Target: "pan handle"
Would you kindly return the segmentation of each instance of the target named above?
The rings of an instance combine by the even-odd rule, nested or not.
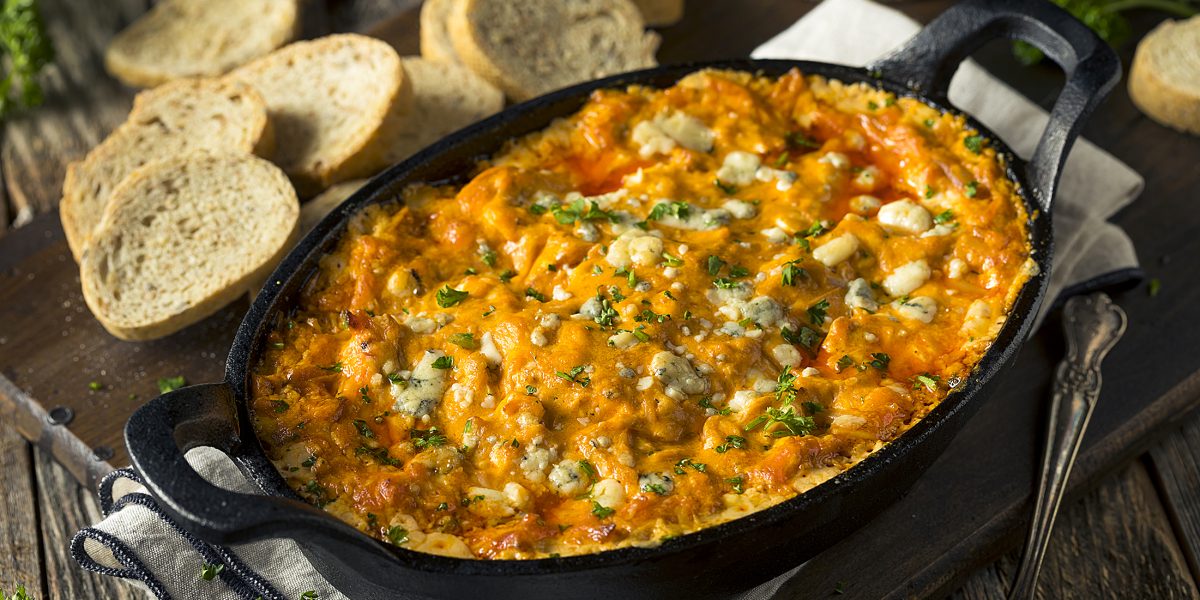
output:
[[[206,541],[216,544],[233,544],[270,538],[291,537],[298,531],[307,531],[306,535],[332,537],[343,543],[358,545],[371,540],[316,508],[296,500],[234,492],[214,486],[198,474],[186,460],[184,453],[195,447],[210,446],[234,457],[241,443],[234,391],[226,382],[190,386],[169,392],[149,402],[134,413],[126,424],[125,439],[133,465],[142,476],[146,487],[162,508],[182,526]]]
[[[1065,71],[1067,80],[1052,109],[1049,121],[1027,166],[1026,174],[1041,208],[1049,210],[1066,157],[1086,118],[1119,80],[1122,67],[1114,51],[1087,27],[1063,10],[1046,0],[968,0],[942,13],[902,47],[868,67],[886,78],[906,83],[914,91],[948,105],[947,95],[950,81],[959,64],[987,42],[1001,37],[1023,41],[1035,46]]]

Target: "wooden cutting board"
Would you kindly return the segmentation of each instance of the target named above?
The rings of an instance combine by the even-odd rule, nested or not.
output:
[[[85,485],[127,460],[120,433],[130,412],[157,393],[157,379],[183,375],[190,383],[219,379],[227,349],[247,303],[240,301],[202,322],[166,339],[145,343],[121,342],[107,335],[88,313],[80,294],[76,268],[67,249],[56,214],[49,212],[0,237],[0,421],[13,422],[24,436],[48,450]],[[779,597],[825,597],[841,589],[849,597],[903,597],[945,593],[972,569],[989,561],[1019,541],[1033,484],[1051,372],[1063,352],[1058,323],[1052,318],[1024,349],[1002,387],[905,498],[838,545],[808,563],[779,591]],[[1143,198],[1115,219],[1131,234],[1149,274],[1164,281],[1162,293],[1152,299],[1142,287],[1113,297],[1130,315],[1129,331],[1106,362],[1104,392],[1071,482],[1076,495],[1116,466],[1145,449],[1156,433],[1182,419],[1200,400],[1200,235],[1200,211],[1195,208],[1200,181],[1200,142],[1159,127],[1135,111],[1122,87],[1102,106],[1084,134],[1141,172],[1148,182]],[[73,36],[76,47],[60,49],[62,83],[57,80],[45,108],[7,127],[2,156],[10,187],[6,192],[32,209],[57,197],[64,161],[78,157],[124,115],[131,93],[97,72],[99,46],[109,35],[145,6],[137,0],[120,0],[112,14],[95,15],[84,0],[46,0],[48,13],[58,9],[96,35]],[[810,9],[810,3],[757,1],[733,3],[692,0],[684,23],[663,30],[662,62],[741,57]],[[331,2],[329,11],[305,24],[308,31],[367,30],[395,44],[403,53],[416,53],[417,12],[412,4],[380,21],[398,3],[376,2]],[[1050,67],[1027,68],[1014,65],[1005,46],[996,43],[977,56],[991,71],[1048,107],[1062,78]],[[950,3],[938,1],[901,5],[920,20],[928,20]],[[1136,22],[1141,33],[1154,23],[1150,17]]]

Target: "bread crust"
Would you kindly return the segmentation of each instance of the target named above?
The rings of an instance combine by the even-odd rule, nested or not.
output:
[[[1200,94],[1183,88],[1179,82],[1174,81],[1158,62],[1155,55],[1155,44],[1174,44],[1173,36],[1182,35],[1185,28],[1200,28],[1200,16],[1183,21],[1165,21],[1147,34],[1138,45],[1130,70],[1128,88],[1132,101],[1143,113],[1163,125],[1188,133],[1200,135]],[[1200,71],[1194,74],[1200,80]],[[1200,54],[1200,47],[1195,51]]]
[[[267,115],[267,105],[257,91],[243,83],[213,78],[185,78],[172,81],[153,89],[141,92],[135,97],[131,111],[124,122],[81,160],[72,162],[67,167],[59,209],[60,217],[72,255],[78,263],[93,230],[97,227],[111,193],[121,183],[121,179],[141,165],[163,158],[157,144],[143,155],[132,156],[139,144],[139,137],[157,132],[156,118],[170,109],[159,104],[187,99],[194,100],[198,95],[209,94],[208,99],[231,94],[245,98],[248,109],[244,115],[243,134],[235,138],[203,139],[190,134],[190,128],[177,126],[177,150],[187,151],[203,148],[269,155],[274,147],[274,133]],[[97,198],[95,177],[103,175],[104,170],[122,161],[136,162],[137,166],[122,174],[118,168],[118,179],[100,182],[109,192]]]
[[[113,38],[104,54],[105,69],[113,76],[130,86],[147,88],[156,86],[176,78],[202,76],[219,76],[241,64],[267,53],[293,40],[300,26],[298,0],[270,0],[270,5],[276,12],[269,13],[275,20],[258,19],[264,38],[260,46],[252,49],[243,48],[239,55],[192,56],[188,64],[169,64],[154,48],[158,46],[186,47],[177,37],[199,32],[194,22],[198,9],[220,14],[247,4],[247,0],[205,0],[204,4],[181,0],[165,0],[156,5]],[[222,19],[211,19],[204,22],[199,29],[229,21]],[[202,36],[210,41],[216,32],[208,31]],[[236,36],[237,32],[229,31],[225,35]],[[212,43],[203,46],[206,50],[212,47]]]
[[[299,203],[286,176],[269,162],[251,155],[197,153],[170,158],[145,165],[126,178],[114,192],[95,237],[96,243],[87,245],[81,263],[81,284],[85,301],[93,314],[106,330],[117,338],[129,341],[151,340],[168,335],[206,318],[265,279],[296,242],[298,235]],[[137,204],[146,201],[147,187],[180,170],[211,166],[216,169],[236,162],[248,162],[262,179],[258,193],[245,195],[250,202],[283,202],[284,220],[274,219],[262,225],[287,230],[276,247],[269,248],[253,267],[242,273],[223,271],[220,276],[229,278],[203,297],[176,308],[163,310],[150,319],[138,322],[112,312],[113,308],[106,300],[105,261],[111,258],[109,246],[114,236],[131,234],[126,222],[130,216],[140,216]],[[188,239],[179,239],[173,248],[162,248],[162,254],[187,253]],[[133,293],[146,283],[138,281],[123,281],[118,284],[127,293]],[[247,248],[229,248],[230,252],[246,254]],[[158,301],[162,306],[170,306],[170,300],[161,297]],[[163,295],[169,296],[171,290],[164,290]]]
[[[448,17],[454,9],[459,0],[426,0],[422,5],[420,15],[419,35],[420,51],[422,58],[436,62],[455,64],[462,64],[449,37],[448,28]]]

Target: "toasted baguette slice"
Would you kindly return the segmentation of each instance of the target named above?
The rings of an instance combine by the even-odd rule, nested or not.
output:
[[[431,61],[456,64],[461,63],[451,41],[447,26],[454,5],[461,0],[426,0],[422,5],[420,14],[419,35],[421,57]]]
[[[278,48],[293,38],[299,24],[297,0],[163,0],[114,38],[105,52],[105,68],[117,78],[131,86],[150,87],[181,77],[221,75],[242,64]]]
[[[658,38],[654,33],[645,32],[642,17],[630,0],[530,0],[519,2],[503,0],[457,0],[449,20],[449,30],[455,50],[463,63],[501,89],[514,100],[522,101],[574,83],[621,72],[654,66]]]
[[[391,117],[400,120],[388,144],[387,164],[396,164],[449,133],[473,123],[499,111],[504,105],[504,96],[501,91],[462,65],[432,62],[418,57],[404,57],[402,62],[406,75],[413,87],[411,108],[399,111]]]
[[[270,162],[250,155],[198,153],[170,158],[147,165],[131,174],[114,192],[99,229],[85,251],[81,265],[81,280],[85,301],[98,320],[113,335],[124,340],[146,340],[168,335],[208,316],[262,280],[292,245],[297,231],[299,202],[286,176]]]
[[[409,102],[411,93],[396,51],[385,42],[357,34],[337,34],[315,40],[294,43],[231,72],[229,76],[253,86],[264,96],[277,138],[277,150],[272,159],[290,176],[301,198],[309,197],[336,182],[372,174],[386,164],[384,156],[385,145],[380,134],[386,117],[395,105]]]
[[[662,27],[672,25],[678,22],[682,19],[684,11],[684,0],[632,0],[641,13],[647,26],[652,27]]]
[[[89,238],[99,222],[112,190],[129,174],[146,163],[174,155],[201,150],[269,154],[274,145],[274,137],[267,116],[266,103],[256,91],[242,83],[220,79],[201,78],[177,80],[138,94],[127,120],[82,160],[68,165],[63,187],[60,215],[70,250],[78,262]]]
[[[1186,20],[1164,22],[1149,33],[1138,45],[1129,76],[1129,90],[1132,100],[1142,112],[1164,125],[1195,134],[1200,134],[1200,15]]]

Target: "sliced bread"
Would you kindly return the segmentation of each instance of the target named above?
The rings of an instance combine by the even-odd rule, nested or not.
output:
[[[449,23],[449,31],[456,52],[463,63],[505,92],[512,99],[522,101],[579,82],[612,74],[654,66],[658,36],[645,30],[641,15],[630,0],[529,0],[518,2],[503,0],[458,0],[454,4]]]
[[[386,135],[381,135],[385,119],[393,108],[411,101],[411,91],[395,50],[385,42],[357,34],[339,34],[308,41],[294,43],[231,72],[229,77],[248,83],[261,93],[266,101],[277,139],[277,150],[272,158],[291,178],[301,198],[308,198],[336,182],[372,174],[385,165]]]
[[[133,171],[146,163],[174,155],[200,150],[269,154],[275,143],[264,100],[254,89],[242,83],[220,79],[199,78],[177,80],[138,94],[127,120],[81,160],[68,165],[60,208],[60,215],[70,250],[78,261],[91,234],[99,222],[112,190]]]
[[[447,134],[480,120],[502,109],[504,105],[504,93],[462,65],[434,62],[418,57],[404,57],[402,62],[406,75],[412,86],[412,102],[410,107],[392,116],[400,121],[390,138],[387,154],[387,164],[398,163]]]
[[[641,13],[647,26],[652,27],[662,27],[675,24],[682,19],[684,11],[684,0],[632,0]]]
[[[1164,22],[1151,31],[1138,45],[1129,75],[1129,90],[1132,100],[1141,111],[1162,124],[1193,134],[1200,134],[1200,15],[1185,20]]]
[[[461,0],[425,0],[421,7],[419,29],[420,50],[422,57],[428,60],[445,63],[460,63],[459,59],[451,42],[447,26],[454,5]]]
[[[113,335],[124,340],[146,340],[168,335],[208,316],[249,289],[267,275],[291,246],[297,231],[299,208],[297,198],[286,176],[270,162],[250,155],[198,153],[170,158],[150,164],[132,173],[116,190],[91,243],[86,247],[81,264],[81,280],[85,301],[98,320]]]
[[[238,66],[273,50],[293,39],[299,23],[298,0],[163,0],[114,38],[105,52],[105,69],[122,81],[132,86],[151,87],[179,77],[221,75]]]
[[[363,179],[356,179],[335,184],[323,192],[307,202],[301,207],[299,228],[300,236],[306,235],[310,231],[330,212],[337,207],[365,184],[369,180]]]

